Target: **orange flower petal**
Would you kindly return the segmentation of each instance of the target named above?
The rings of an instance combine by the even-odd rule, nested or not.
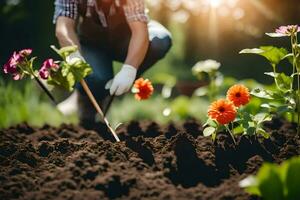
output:
[[[237,113],[236,109],[233,103],[225,99],[221,99],[216,101],[211,104],[208,110],[208,115],[211,119],[215,120],[219,123],[223,125],[227,124],[235,120]]]
[[[232,102],[237,107],[241,107],[239,106],[245,105],[249,103],[251,97],[249,91],[249,89],[243,85],[234,85],[228,90],[227,95],[227,99]]]

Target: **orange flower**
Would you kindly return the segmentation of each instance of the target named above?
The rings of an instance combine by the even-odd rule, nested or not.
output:
[[[145,100],[149,98],[153,93],[154,89],[151,82],[147,79],[140,78],[134,82],[134,87],[136,90],[135,98],[140,101],[141,100]]]
[[[246,105],[248,103],[249,103],[251,97],[250,96],[249,89],[243,85],[234,85],[228,90],[227,95],[227,99],[232,102],[237,107],[241,107],[239,106]]]
[[[208,110],[208,115],[211,119],[215,120],[219,123],[223,125],[227,124],[231,122],[236,118],[237,112],[235,107],[233,103],[225,99],[221,99],[216,101],[211,104]]]

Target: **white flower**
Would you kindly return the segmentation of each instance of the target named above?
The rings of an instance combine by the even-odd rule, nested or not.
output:
[[[194,74],[198,74],[204,72],[209,73],[215,71],[217,71],[220,67],[221,65],[222,64],[214,60],[208,59],[210,60],[201,61],[197,63],[196,64],[192,69],[192,70]]]

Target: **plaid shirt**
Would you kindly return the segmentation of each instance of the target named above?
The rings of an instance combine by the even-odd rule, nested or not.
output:
[[[128,22],[137,21],[139,21],[147,23],[148,21],[148,17],[145,11],[145,4],[144,0],[127,0],[127,2],[123,7],[124,13]],[[78,4],[83,1],[81,0],[55,0],[55,11],[53,21],[54,25],[55,24],[58,17],[61,16],[68,17],[75,20],[79,17],[79,14],[78,9],[79,11]],[[107,27],[107,23],[105,15],[101,8],[98,7],[96,1],[98,0],[87,0],[87,6],[86,17],[90,16],[90,11],[94,6],[99,17],[100,22],[102,23],[102,26]],[[112,6],[109,11],[109,15],[114,15],[115,11],[116,11],[114,6]],[[116,1],[116,5],[120,5],[120,0],[114,0]]]

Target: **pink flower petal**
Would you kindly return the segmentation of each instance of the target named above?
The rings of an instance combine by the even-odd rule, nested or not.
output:
[[[39,70],[39,74],[42,79],[47,80],[49,77],[50,73],[48,69],[43,67]]]
[[[286,35],[286,36],[290,36],[293,30],[293,29],[297,28],[297,32],[300,32],[300,27],[297,26],[299,25],[288,25],[286,26],[281,26],[277,29],[276,30],[275,32],[279,34]]]
[[[19,50],[19,54],[23,56],[28,56],[32,53],[32,49],[24,49],[20,51]]]
[[[13,79],[16,80],[20,80],[22,78],[21,74],[16,73],[16,74],[13,75]]]
[[[54,61],[53,59],[48,59],[44,61],[42,67],[43,68],[52,69],[50,68],[54,69],[58,69],[59,67]]]

